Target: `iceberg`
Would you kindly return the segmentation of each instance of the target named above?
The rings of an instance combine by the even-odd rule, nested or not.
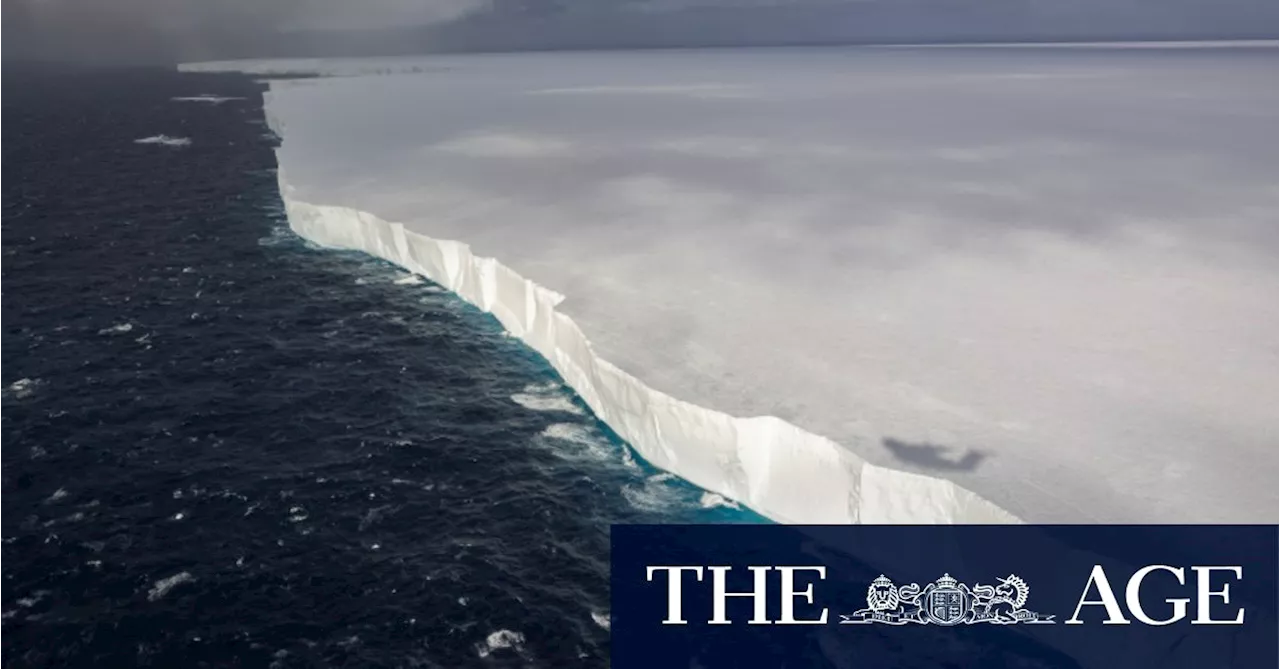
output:
[[[273,82],[264,99],[269,126],[281,137],[278,177],[290,225],[299,235],[323,246],[362,250],[428,278],[496,317],[503,327],[545,357],[588,407],[649,462],[725,499],[787,523],[1276,522],[1277,506],[1275,205],[1274,57],[1267,49],[792,49],[641,53],[438,56],[373,67],[318,60],[293,66],[343,77]],[[192,65],[267,73],[290,71],[287,63]]]
[[[218,105],[228,101],[242,100],[242,97],[228,96],[221,96],[209,94],[202,94],[191,96],[182,96],[172,97],[170,101],[179,102],[196,102],[214,105]]]
[[[161,134],[133,140],[135,144],[154,144],[168,146],[187,146],[191,144],[191,139],[183,137],[174,137]]]

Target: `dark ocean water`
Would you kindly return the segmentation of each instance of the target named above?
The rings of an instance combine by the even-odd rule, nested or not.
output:
[[[379,260],[309,247],[287,230],[275,181],[274,142],[262,122],[261,86],[244,77],[140,72],[5,77],[3,164],[3,661],[5,666],[604,666],[608,656],[608,524],[758,520],[634,459],[559,381],[548,365],[475,308]],[[243,98],[216,104],[170,100],[203,92]],[[191,139],[187,146],[134,142],[160,134]]]

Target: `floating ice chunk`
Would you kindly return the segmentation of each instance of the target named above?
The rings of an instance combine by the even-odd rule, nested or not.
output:
[[[243,100],[243,97],[227,96],[221,96],[210,94],[202,94],[194,96],[181,96],[171,98],[171,101],[180,102],[199,102],[217,105],[228,101],[239,100]]]
[[[400,285],[417,285],[423,283],[423,278],[415,274],[409,274],[394,281],[395,284]]]
[[[182,146],[187,146],[191,144],[191,139],[183,137],[173,137],[162,134],[151,136],[134,140],[134,144],[154,144],[177,147]]]
[[[493,651],[501,649],[511,649],[519,651],[525,640],[523,633],[502,629],[488,635],[484,643],[477,646],[477,650],[479,657],[483,658],[489,656]]]
[[[156,581],[152,588],[148,591],[148,601],[155,601],[167,595],[169,591],[181,584],[193,582],[196,580],[189,572],[184,571],[175,575]]]

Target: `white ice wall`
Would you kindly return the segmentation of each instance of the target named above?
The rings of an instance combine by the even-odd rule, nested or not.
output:
[[[433,239],[367,213],[344,207],[314,204],[295,199],[284,169],[279,170],[280,187],[291,228],[301,236],[320,245],[367,252],[427,277],[497,318],[505,329],[545,357],[599,418],[654,466],[674,473],[703,488],[737,501],[778,522],[814,524],[873,523],[991,523],[1018,522],[1014,516],[947,480],[883,468],[868,463],[833,442],[771,416],[740,418],[694,405],[660,393],[596,355],[579,326],[555,308],[565,297],[529,281],[494,259],[475,256],[464,242]],[[281,122],[270,119],[271,128],[285,135]]]

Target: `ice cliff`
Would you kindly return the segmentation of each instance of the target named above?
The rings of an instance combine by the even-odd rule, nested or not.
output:
[[[771,416],[735,417],[664,395],[599,357],[578,325],[555,308],[566,298],[526,279],[494,259],[476,256],[464,242],[431,238],[368,213],[344,207],[310,203],[293,198],[285,170],[279,170],[280,187],[291,228],[301,236],[323,246],[363,251],[425,276],[497,318],[505,329],[545,357],[595,414],[651,464],[674,473],[707,490],[741,502],[765,516],[783,523],[824,524],[861,523],[997,523],[1017,521],[1011,514],[949,481],[872,465],[831,441]],[[278,134],[285,134],[278,124],[272,124]]]

